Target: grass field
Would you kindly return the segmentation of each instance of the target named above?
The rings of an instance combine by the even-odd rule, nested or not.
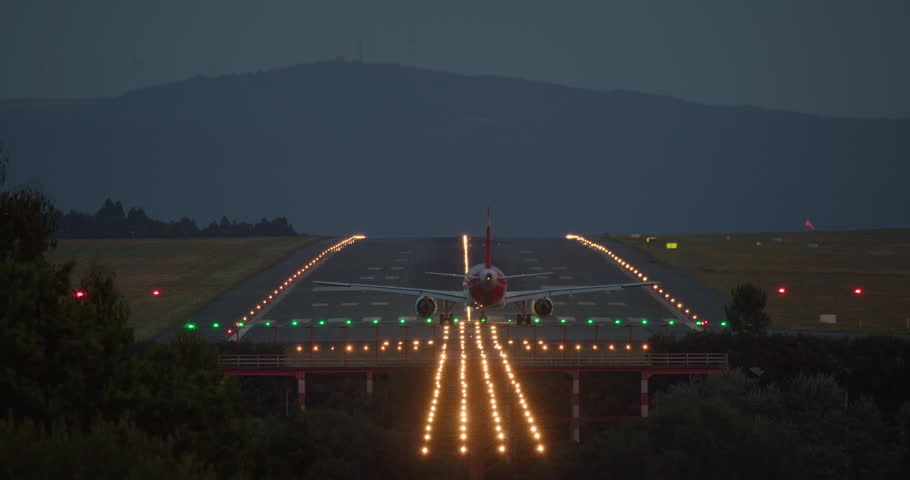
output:
[[[149,339],[164,329],[175,326],[189,315],[243,279],[266,268],[295,250],[316,241],[314,237],[256,237],[252,238],[168,239],[82,239],[62,240],[50,257],[51,261],[77,260],[77,265],[74,280],[93,262],[109,267],[116,273],[116,284],[128,300],[130,307],[130,321],[138,340]],[[152,289],[160,289],[162,293],[158,298],[151,295]]]
[[[633,246],[667,264],[687,271],[706,286],[729,298],[731,289],[739,283],[752,282],[768,293],[768,311],[775,327],[789,329],[909,333],[907,323],[910,316],[910,229],[890,230],[729,234],[663,235],[646,244],[646,237],[612,236],[615,240]],[[819,323],[819,314],[837,314],[837,325]],[[666,242],[678,242],[678,248],[674,250],[666,248]],[[776,290],[781,286],[788,288],[786,295],[779,295]],[[863,294],[858,296],[852,293],[854,288],[863,288]],[[809,248],[810,243],[818,244],[816,248]]]

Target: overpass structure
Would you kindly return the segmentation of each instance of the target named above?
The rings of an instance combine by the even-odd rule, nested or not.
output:
[[[544,354],[534,351],[517,351],[510,356],[518,371],[562,371],[572,376],[571,407],[571,440],[580,442],[580,422],[593,420],[581,418],[579,397],[582,372],[639,372],[641,385],[640,417],[647,417],[649,408],[649,379],[656,375],[719,374],[728,364],[728,354],[720,353],[591,352],[555,352]],[[298,378],[298,399],[301,410],[306,408],[306,373],[365,373],[367,394],[373,393],[373,372],[390,371],[401,369],[433,367],[439,358],[432,351],[414,352],[410,354],[382,355],[367,353],[341,351],[329,353],[305,353],[297,355],[269,355],[249,354],[221,355],[221,362],[226,376],[288,376]],[[454,369],[455,357],[446,360]]]

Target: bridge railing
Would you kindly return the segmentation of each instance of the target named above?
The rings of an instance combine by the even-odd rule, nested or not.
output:
[[[524,352],[508,356],[515,367],[550,367],[657,368],[690,368],[723,367],[728,363],[727,353],[633,353],[629,352],[601,353],[540,353],[536,354]],[[256,369],[337,368],[342,369],[420,367],[432,365],[436,360],[435,356],[426,354],[420,355],[383,357],[348,355],[311,355],[313,356],[240,354],[238,355],[221,355],[221,362],[224,369]],[[453,355],[448,361],[456,361]]]

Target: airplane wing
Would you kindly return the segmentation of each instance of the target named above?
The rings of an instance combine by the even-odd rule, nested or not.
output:
[[[658,282],[645,282],[643,283],[631,283],[568,287],[547,289],[535,290],[511,291],[506,293],[505,303],[511,303],[539,298],[566,295],[619,290],[629,288],[656,285]]]
[[[463,303],[466,302],[465,292],[461,290],[456,290],[452,291],[414,288],[383,285],[374,285],[350,283],[319,281],[312,282],[316,284],[337,287],[344,287],[349,288],[353,291],[374,291],[419,296],[426,296],[437,299]]]

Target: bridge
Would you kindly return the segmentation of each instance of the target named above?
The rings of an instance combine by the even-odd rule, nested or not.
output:
[[[516,369],[523,371],[564,371],[572,376],[571,412],[571,439],[576,442],[580,441],[580,422],[587,420],[580,417],[579,393],[581,372],[639,372],[641,381],[640,417],[647,417],[649,406],[649,378],[655,375],[719,374],[728,364],[728,355],[724,353],[684,353],[616,352],[607,351],[595,353],[567,351],[546,353],[533,351],[518,351],[509,355]],[[431,350],[406,353],[384,354],[353,351],[347,352],[302,353],[298,355],[272,355],[244,354],[222,355],[221,362],[226,376],[288,376],[297,378],[300,409],[305,409],[306,373],[364,373],[366,377],[366,392],[372,394],[374,372],[410,368],[430,368],[439,360]],[[454,366],[455,356],[446,361]]]

